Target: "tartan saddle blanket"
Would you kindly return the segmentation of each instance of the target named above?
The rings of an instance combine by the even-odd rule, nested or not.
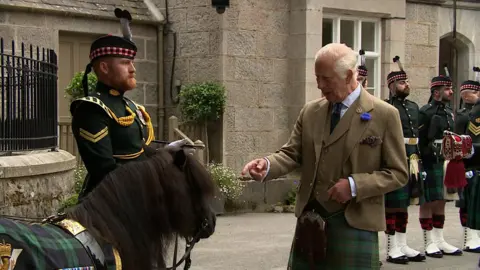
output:
[[[121,260],[118,251],[109,245],[100,246],[98,242],[94,239],[86,229],[77,222],[69,219],[61,219],[60,221],[40,223],[28,224],[0,217],[0,269],[13,270],[37,269],[44,270],[121,270]]]

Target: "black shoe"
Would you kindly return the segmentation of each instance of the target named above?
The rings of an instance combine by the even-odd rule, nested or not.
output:
[[[441,258],[443,257],[443,253],[440,251],[432,253],[427,253],[426,251],[425,255],[429,257],[436,258]]]
[[[413,257],[408,257],[409,261],[416,262],[421,262],[426,260],[426,256],[421,253],[419,253],[419,254]]]
[[[387,258],[387,262],[393,263],[396,264],[408,264],[409,260],[407,256],[404,255],[399,257],[393,258],[389,256]]]

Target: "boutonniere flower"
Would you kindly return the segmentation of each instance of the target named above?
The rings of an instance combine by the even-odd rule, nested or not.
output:
[[[371,115],[368,113],[362,113],[360,116],[361,120],[363,121],[367,121],[371,120]]]

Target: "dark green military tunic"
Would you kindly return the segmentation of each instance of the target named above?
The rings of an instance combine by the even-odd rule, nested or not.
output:
[[[80,197],[81,198],[91,191],[103,178],[107,174],[118,166],[127,162],[145,159],[143,144],[149,144],[153,138],[153,129],[151,124],[150,117],[143,107],[126,98],[121,92],[115,90],[101,82],[97,83],[96,92],[87,97],[81,98],[73,101],[70,108],[72,115],[72,130],[77,143],[79,152],[88,172]]]
[[[418,136],[419,110],[419,106],[414,102],[404,98],[394,96],[389,99],[384,100],[394,106],[399,112],[401,120],[406,149],[407,157],[408,158],[415,154],[417,159],[419,158]],[[407,208],[410,204],[410,198],[418,198],[420,194],[419,193],[421,189],[422,180],[420,173],[416,175],[410,175],[409,184],[399,189],[385,195],[385,208]],[[408,165],[411,164],[409,159]]]
[[[464,107],[461,109],[457,111],[457,115],[456,115],[454,132],[458,134],[465,134],[466,131],[468,126],[470,113],[470,112],[475,104],[470,104],[466,103]]]
[[[447,105],[439,101],[432,100],[432,101],[422,107],[419,113],[419,134],[420,142],[419,142],[421,157],[424,168],[427,174],[424,184],[424,194],[422,202],[430,202],[438,200],[444,200],[444,186],[443,181],[444,173],[443,169],[444,165],[444,159],[441,153],[441,142],[443,138],[443,131],[448,130],[453,131],[454,126],[453,113],[452,109]]]
[[[467,220],[467,227],[476,230],[480,230],[480,99],[472,109],[469,116],[469,122],[467,128],[466,135],[471,136],[473,144],[474,150],[474,154],[472,158],[463,160],[465,164],[467,172],[472,170],[473,176],[470,180],[468,185],[469,189],[469,196],[467,204],[468,217]]]
[[[474,105],[475,104],[469,104],[467,102],[463,108],[457,111],[457,115],[456,115],[454,132],[461,135],[466,134],[467,129],[469,121],[470,112]],[[469,192],[468,188],[469,190],[468,184],[464,189],[459,192],[459,200],[455,202],[456,207],[465,208],[466,206],[465,202],[468,201]]]

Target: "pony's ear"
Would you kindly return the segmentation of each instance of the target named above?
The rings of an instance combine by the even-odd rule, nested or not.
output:
[[[187,161],[187,157],[185,152],[183,148],[178,149],[180,150],[174,152],[173,157],[173,163],[181,170],[183,170],[184,166],[185,166]]]

